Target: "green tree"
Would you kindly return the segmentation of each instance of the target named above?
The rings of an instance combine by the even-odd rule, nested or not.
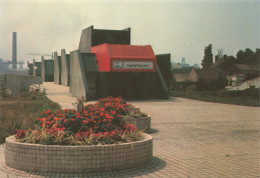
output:
[[[242,63],[244,59],[245,52],[243,50],[239,50],[236,55],[238,61]]]
[[[254,54],[254,53],[251,49],[247,48],[246,50],[245,48],[245,54],[244,58],[245,60],[250,57],[250,56]]]
[[[213,57],[212,50],[212,46],[210,43],[209,45],[205,47],[204,52],[204,56],[201,64],[203,68],[206,68],[212,65],[213,63]]]
[[[250,56],[254,54],[254,53],[251,49],[247,48],[246,47],[245,51],[241,50],[238,51],[236,55],[238,62],[244,64],[248,63],[249,61],[246,60],[250,57]]]

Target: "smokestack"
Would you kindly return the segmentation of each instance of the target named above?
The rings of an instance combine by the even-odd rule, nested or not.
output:
[[[17,37],[16,32],[13,32],[12,47],[12,69],[17,69]]]

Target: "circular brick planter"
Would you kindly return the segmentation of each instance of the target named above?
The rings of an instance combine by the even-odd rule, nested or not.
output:
[[[126,121],[127,122],[135,126],[137,126],[135,127],[139,130],[149,130],[151,127],[151,116],[146,116],[148,117],[140,117],[136,118],[132,117],[133,118],[127,118],[125,119]]]
[[[99,172],[116,171],[137,167],[144,167],[152,160],[153,152],[153,137],[145,133],[143,140],[134,142],[128,143],[105,145],[77,146],[44,145],[36,144],[32,144],[16,142],[14,136],[6,137],[4,156],[5,154],[5,164],[9,167],[26,171],[40,172],[67,173]]]

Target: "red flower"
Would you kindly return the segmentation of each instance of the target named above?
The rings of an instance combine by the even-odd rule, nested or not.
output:
[[[65,130],[65,127],[62,127],[61,130]]]
[[[71,119],[72,123],[75,119],[73,118]]]
[[[66,123],[68,121],[66,119],[62,122]]]

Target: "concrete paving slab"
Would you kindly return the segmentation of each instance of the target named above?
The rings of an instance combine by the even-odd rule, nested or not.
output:
[[[260,177],[260,111],[259,107],[252,107],[213,103],[192,100],[180,98],[171,98],[167,100],[131,101],[128,102],[142,109],[141,110],[152,115],[152,128],[150,133],[154,138],[154,159],[148,167],[143,169],[140,168],[122,171],[106,173],[81,174],[68,176],[69,177]],[[27,177],[42,177],[49,176],[58,177],[61,175],[55,174],[48,175],[27,173]],[[49,95],[53,96],[52,90],[49,89]],[[64,96],[70,95],[64,91]],[[18,170],[15,175],[21,175]],[[8,175],[14,175],[10,171]],[[62,100],[58,101],[63,105]],[[0,153],[4,152],[0,149]]]
[[[68,108],[73,108],[75,107],[71,104],[77,102],[77,99],[74,97],[72,95],[69,91],[69,87],[67,86],[66,86],[55,84],[52,82],[44,82],[41,87],[41,88],[45,89],[46,96],[51,100],[59,104],[60,104],[63,109]]]

